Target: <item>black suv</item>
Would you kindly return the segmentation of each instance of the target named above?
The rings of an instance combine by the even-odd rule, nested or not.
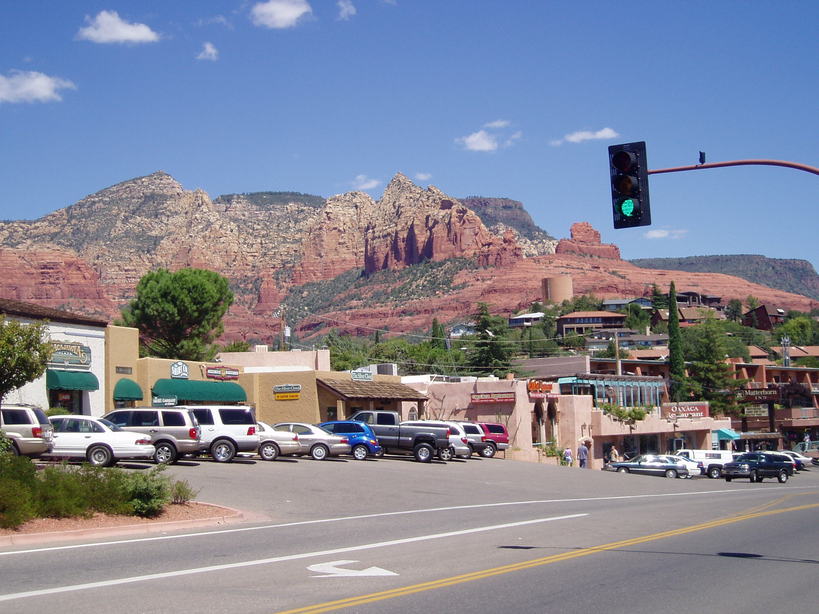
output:
[[[735,461],[724,464],[722,473],[728,483],[734,478],[749,478],[750,482],[762,482],[765,477],[776,477],[780,483],[787,482],[788,478],[793,475],[793,463],[784,459],[783,455],[771,452],[751,452],[740,455]]]

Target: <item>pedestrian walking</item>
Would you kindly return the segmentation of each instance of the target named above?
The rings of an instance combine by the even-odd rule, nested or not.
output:
[[[609,462],[611,463],[620,462],[621,458],[619,453],[615,445],[613,444],[610,449],[609,454]]]
[[[589,450],[586,446],[585,442],[581,442],[580,447],[579,445],[577,455],[580,468],[586,468],[587,466]]]
[[[572,452],[571,448],[568,446],[564,449],[563,456],[563,462],[565,465],[572,466],[573,463]]]

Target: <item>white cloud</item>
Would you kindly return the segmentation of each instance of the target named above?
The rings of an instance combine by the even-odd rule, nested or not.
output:
[[[303,16],[312,12],[310,4],[305,0],[268,0],[254,5],[251,10],[251,18],[254,25],[261,26],[273,29],[281,29],[294,27]]]
[[[522,131],[516,131],[506,139],[503,146],[506,147],[510,147],[515,141],[521,139],[523,134]]]
[[[561,145],[565,142],[578,143],[589,140],[599,140],[615,138],[620,135],[613,129],[607,127],[596,131],[578,131],[565,135],[562,139],[554,140],[549,143],[553,146],[557,146]]]
[[[219,51],[213,44],[209,42],[205,42],[202,50],[196,57],[197,60],[207,60],[214,61],[218,60],[219,55]]]
[[[379,186],[381,182],[379,180],[370,178],[363,174],[361,174],[356,176],[352,184],[355,190],[365,191],[373,189]]]
[[[414,177],[418,180],[421,181],[427,181],[432,178],[432,174],[431,173],[421,172],[417,172]]]
[[[495,129],[499,129],[508,127],[512,123],[508,120],[504,120],[500,119],[484,124],[483,128]]]
[[[80,29],[77,34],[77,38],[97,43],[144,43],[157,42],[160,37],[148,25],[137,23],[129,23],[120,18],[116,11],[101,11],[95,18],[85,17],[89,25]]]
[[[670,239],[674,240],[683,238],[687,233],[689,231],[682,229],[653,229],[644,233],[644,237],[648,239]]]
[[[348,20],[357,14],[357,8],[353,5],[352,0],[338,0],[337,5],[339,7],[339,11],[338,20]]]
[[[201,18],[196,21],[195,25],[200,27],[213,24],[222,25],[227,28],[232,30],[233,26],[230,22],[225,16],[221,15],[217,15],[209,18]]]
[[[466,149],[470,151],[476,151],[487,152],[497,150],[498,146],[497,138],[483,129],[463,137],[456,138],[455,141],[460,144]]]
[[[24,71],[12,70],[7,77],[0,74],[0,102],[9,102],[13,103],[26,102],[45,102],[62,100],[59,89],[77,89],[71,81],[34,71]]]

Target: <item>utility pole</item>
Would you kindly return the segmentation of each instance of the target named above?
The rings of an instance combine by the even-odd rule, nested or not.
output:
[[[784,336],[781,338],[781,342],[783,353],[783,367],[790,367],[790,340],[789,336]]]

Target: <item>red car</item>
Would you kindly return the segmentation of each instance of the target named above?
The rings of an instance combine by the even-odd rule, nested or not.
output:
[[[502,424],[496,423],[479,423],[485,434],[485,440],[493,445],[486,446],[480,454],[487,458],[491,458],[495,454],[497,450],[506,450],[509,446],[509,440],[507,428]]]

